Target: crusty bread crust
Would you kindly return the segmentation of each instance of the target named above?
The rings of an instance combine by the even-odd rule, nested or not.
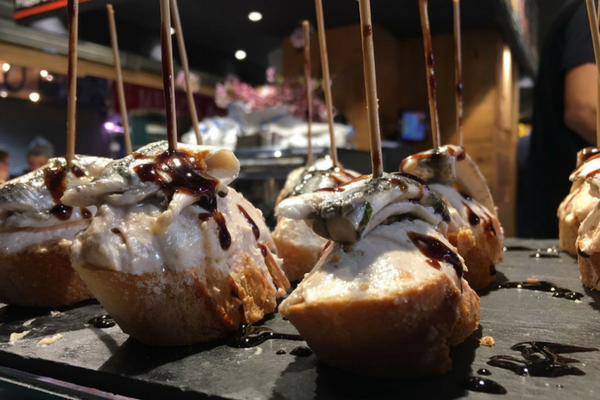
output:
[[[327,240],[319,236],[306,226],[304,221],[279,217],[277,225],[272,235],[272,237],[277,249],[277,254],[283,261],[282,268],[285,273],[287,278],[292,282],[301,281],[305,275],[313,269],[320,257],[327,242]]]
[[[8,254],[0,253],[0,303],[24,306],[56,307],[74,304],[94,297],[83,281],[72,268],[70,258],[70,251],[71,241],[64,240],[36,244],[14,254]]]
[[[578,255],[576,245],[578,237],[578,232],[581,221],[578,221],[577,218],[573,218],[571,222],[567,222],[564,218],[559,218],[559,245],[561,249],[574,256]]]
[[[402,302],[391,296],[383,296],[379,298],[365,298],[350,302],[344,300],[315,302],[308,305],[303,302],[280,308],[280,312],[290,320],[320,359],[330,365],[357,373],[382,377],[407,378],[444,373],[451,369],[452,362],[449,356],[449,347],[460,343],[476,329],[479,323],[479,296],[463,281],[463,295],[448,275],[442,274],[430,280],[424,286],[402,294]]]
[[[186,345],[218,339],[237,329],[244,323],[254,323],[275,310],[277,291],[272,283],[261,274],[252,257],[243,253],[236,256],[229,267],[222,270],[235,272],[224,273],[212,268],[204,268],[202,272],[197,270],[155,272],[136,275],[102,269],[87,265],[76,265],[76,269],[104,307],[115,320],[124,332],[146,344],[161,346],[171,346]]]
[[[486,287],[496,279],[496,271],[495,266],[502,261],[503,247],[502,241],[495,235],[490,232],[480,229],[475,236],[472,229],[461,229],[456,240],[456,245],[459,253],[463,258],[468,269],[465,273],[464,277],[468,281],[471,288],[475,290],[479,290]]]
[[[582,282],[586,287],[597,290],[600,290],[600,253],[596,253],[591,255],[587,258],[578,255],[578,262],[580,273],[580,278]]]

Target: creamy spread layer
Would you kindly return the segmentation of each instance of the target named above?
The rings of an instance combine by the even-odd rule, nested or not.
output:
[[[62,197],[65,191],[71,187],[89,182],[97,176],[111,160],[98,157],[76,155],[73,161],[73,167],[68,171],[65,158],[54,158],[44,167],[8,182],[0,187],[0,251],[11,253],[20,251],[34,244],[49,241],[57,241],[62,239],[71,240],[77,232],[85,227],[96,212],[96,207],[69,207],[62,203]]]
[[[342,245],[333,243],[325,252],[318,264],[281,306],[286,308],[302,302],[308,306],[328,302],[337,301],[344,302],[387,298],[393,295],[399,304],[409,301],[413,290],[419,290],[429,279],[435,279],[443,274],[448,275],[459,291],[464,281],[458,277],[454,266],[443,261],[437,261],[425,256],[410,237],[411,233],[416,233],[424,237],[431,237],[452,251],[456,251],[452,245],[429,223],[419,220],[405,220],[387,225],[379,226],[354,245],[352,251],[346,252]],[[455,255],[464,270],[462,257]]]

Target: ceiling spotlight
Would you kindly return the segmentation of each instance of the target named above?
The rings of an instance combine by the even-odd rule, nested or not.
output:
[[[7,63],[3,63],[2,66],[2,71],[7,72],[10,70],[11,66],[11,65]]]
[[[48,71],[46,70],[42,70],[40,71],[40,75],[42,78],[46,78],[48,75]]]
[[[45,78],[46,80],[50,82],[53,81],[54,78],[53,75],[48,74]]]
[[[4,91],[0,91],[0,96],[1,98],[5,98],[8,97],[8,92],[3,90]]]
[[[35,103],[39,101],[40,99],[40,97],[39,93],[35,92],[31,92],[33,93],[30,93],[29,98],[31,101]]]
[[[248,19],[253,22],[257,22],[261,20],[263,16],[262,15],[260,12],[255,11],[248,13]]]
[[[235,53],[235,58],[239,60],[244,60],[246,58],[247,54],[244,50],[237,50]]]
[[[171,35],[173,35],[177,32],[176,31],[172,26],[170,29]]]

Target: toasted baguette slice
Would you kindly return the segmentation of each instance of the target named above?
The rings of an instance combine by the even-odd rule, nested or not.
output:
[[[287,277],[291,282],[300,281],[313,269],[322,253],[327,240],[318,235],[301,220],[294,220],[279,216],[277,225],[272,235],[273,240],[277,248],[278,256],[283,259],[282,267]]]
[[[454,252],[453,246],[431,225],[420,220],[411,221],[405,220],[376,228],[360,241],[351,247],[334,244],[328,248],[314,269],[279,307],[279,311],[291,321],[319,358],[328,364],[365,375],[406,378],[445,373],[452,365],[449,355],[449,347],[464,341],[479,325],[479,298],[469,285],[449,263],[432,259],[421,252],[409,236],[409,232],[432,237]],[[461,258],[454,253],[455,260]]]
[[[9,254],[0,253],[0,303],[4,303],[23,306],[56,307],[70,305],[95,297],[71,266],[70,255],[71,240],[62,239],[57,241],[42,242],[32,245],[18,252]]]

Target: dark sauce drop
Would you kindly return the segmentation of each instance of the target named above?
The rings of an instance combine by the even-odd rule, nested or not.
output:
[[[424,235],[414,232],[408,232],[408,236],[421,252],[425,256],[433,260],[442,261],[452,265],[459,279],[459,281],[463,274],[463,266],[457,254],[453,250],[437,239],[431,236]]]
[[[577,246],[577,251],[579,256],[583,258],[589,258],[590,256],[584,252],[578,247]]]
[[[295,348],[288,354],[300,357],[307,357],[313,354],[312,350],[309,348],[305,346],[300,346]]]
[[[61,203],[55,206],[51,209],[50,210],[50,214],[54,215],[57,218],[61,220],[69,220],[72,214],[73,209],[69,206],[67,206]]]
[[[226,226],[225,220],[223,214],[220,212],[218,212],[213,215],[213,217],[217,225],[218,234],[220,245],[223,250],[228,250],[231,245],[231,236]]]
[[[245,209],[242,206],[238,205],[239,210],[251,227],[256,240],[258,240],[260,236],[260,231],[258,227],[254,221],[249,215]]]
[[[86,172],[85,172],[80,168],[77,166],[73,164],[71,168],[71,171],[75,177],[80,178],[86,176]]]
[[[95,327],[100,329],[109,328],[115,326],[116,324],[115,322],[110,315],[103,315],[90,319],[87,323]]]
[[[501,289],[513,288],[553,293],[553,297],[560,298],[564,298],[570,300],[581,300],[584,296],[583,294],[578,292],[574,292],[569,289],[560,287],[553,283],[546,281],[539,281],[537,282],[509,282],[502,284],[496,288]]]
[[[283,355],[287,354],[285,350],[279,350],[275,353],[278,355]]]
[[[539,341],[525,342],[517,343],[510,349],[521,353],[522,359],[506,355],[492,356],[488,362],[489,365],[494,366],[512,371],[518,375],[525,376],[550,377],[558,377],[568,375],[585,375],[584,371],[570,364],[578,361],[574,359],[563,357],[559,354],[597,351],[599,349],[574,346],[548,342]]]
[[[65,167],[61,167],[55,168],[51,168],[49,167],[44,170],[44,181],[46,186],[49,190],[52,197],[55,203],[59,204],[61,198],[66,190],[67,183],[66,176],[66,171]]]
[[[535,249],[524,246],[516,245],[518,246],[505,246],[503,249],[503,251],[507,252],[514,251],[535,251]]]
[[[466,204],[468,203],[462,202],[465,206],[467,213],[468,219],[471,226],[475,226],[479,224],[480,224],[481,220],[479,216],[472,210],[473,209]]]
[[[240,329],[231,335],[228,339],[226,343],[228,346],[236,348],[248,348],[257,346],[271,339],[280,339],[297,341],[301,341],[303,340],[301,336],[296,334],[288,334],[276,332],[270,328],[262,326],[243,325]]]
[[[84,207],[81,207],[81,214],[84,219],[88,219],[92,217],[92,212],[88,209]]]
[[[477,371],[477,374],[481,375],[488,376],[492,375],[491,371],[487,370],[489,369],[482,368]]]
[[[555,247],[550,247],[552,248],[542,249],[538,249],[535,253],[530,255],[531,258],[560,258],[560,250]]]
[[[593,157],[600,154],[600,148],[596,147],[589,147],[582,150],[581,151],[581,163],[584,163]]]
[[[490,379],[479,377],[469,377],[459,382],[461,386],[466,389],[471,391],[487,393],[488,394],[506,394],[507,390],[501,385],[494,381]]]

